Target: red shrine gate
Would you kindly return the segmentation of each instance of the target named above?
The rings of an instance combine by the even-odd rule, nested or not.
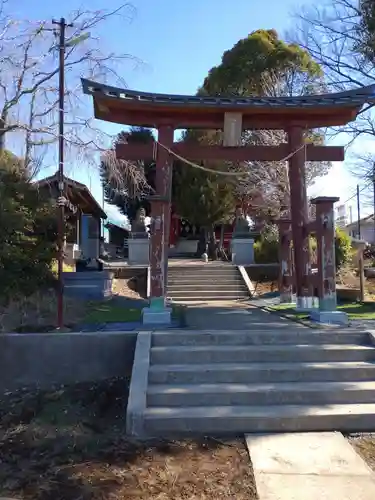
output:
[[[293,97],[209,97],[168,95],[140,92],[112,87],[82,79],[83,91],[93,97],[95,118],[126,125],[150,127],[158,129],[158,143],[156,159],[156,194],[151,197],[152,230],[150,259],[151,275],[151,298],[166,297],[167,252],[170,229],[170,192],[173,157],[169,150],[191,161],[208,160],[247,161],[278,161],[288,158],[291,195],[291,221],[281,221],[281,292],[287,291],[291,284],[290,243],[293,239],[294,253],[295,283],[298,305],[306,306],[313,293],[312,287],[318,288],[320,301],[335,294],[334,237],[333,203],[336,199],[317,199],[319,217],[314,224],[309,223],[308,216],[305,170],[305,161],[344,161],[344,148],[319,146],[304,143],[304,131],[315,128],[344,125],[355,119],[365,103],[375,101],[375,86],[365,87],[342,93]],[[224,129],[229,142],[222,146],[205,146],[183,143],[174,143],[174,130],[187,128],[210,129]],[[273,146],[239,146],[239,138],[242,131],[248,129],[271,129],[286,130],[289,142]],[[118,158],[129,160],[148,160],[154,158],[154,144],[119,144],[116,149]],[[322,252],[319,272],[314,284],[311,275],[309,249],[309,234],[312,230],[318,234],[318,245]]]

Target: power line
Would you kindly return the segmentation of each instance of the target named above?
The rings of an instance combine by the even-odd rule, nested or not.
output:
[[[357,191],[349,198],[340,204],[344,204],[343,205],[350,201],[354,198],[357,197],[358,194],[362,192],[369,187],[372,182],[369,182],[358,192]]]

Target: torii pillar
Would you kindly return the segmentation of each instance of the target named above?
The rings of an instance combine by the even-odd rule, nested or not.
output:
[[[306,154],[302,127],[291,127],[288,131],[288,141],[290,156],[289,161],[289,174],[291,205],[291,215],[294,255],[296,292],[298,309],[310,309],[313,303],[312,292],[310,284],[311,267],[310,262],[308,221],[308,209],[305,168],[305,162]]]
[[[279,227],[279,261],[280,265],[279,270],[279,281],[280,303],[291,303],[293,299],[293,269],[291,241],[291,229],[290,231],[291,221],[288,219],[279,219],[277,223]]]
[[[155,184],[155,194],[151,198],[151,234],[150,257],[150,304],[151,308],[160,310],[165,307],[165,303],[167,288],[168,256],[170,221],[170,197],[172,177],[172,159],[170,154],[165,148],[158,146],[157,150]],[[174,127],[167,125],[158,128],[158,142],[169,148],[173,148]]]

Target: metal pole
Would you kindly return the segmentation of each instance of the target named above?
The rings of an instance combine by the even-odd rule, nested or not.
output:
[[[105,196],[105,192],[104,183],[102,186],[102,208],[104,212]],[[104,223],[104,219],[102,219],[101,228],[101,234],[104,239],[104,228],[105,230]]]
[[[357,219],[358,217],[357,223],[358,239],[361,239],[361,230],[360,213],[360,198],[359,193],[360,195],[359,185],[357,185]]]
[[[373,243],[375,243],[375,161],[373,164],[373,216],[374,228]]]
[[[58,177],[58,182],[59,198],[64,198],[65,191],[64,186],[64,96],[65,92],[64,85],[65,45],[65,30],[67,25],[65,19],[61,17],[60,21],[53,20],[52,23],[59,26],[59,137],[58,158],[59,162]],[[58,203],[58,308],[57,312],[58,328],[62,328],[64,319],[63,316],[63,271],[64,249],[65,224],[64,215],[64,203]]]
[[[364,261],[363,248],[361,248],[359,258],[359,269],[360,289],[360,301],[364,303],[365,297],[365,288],[364,283],[365,285],[364,268]]]

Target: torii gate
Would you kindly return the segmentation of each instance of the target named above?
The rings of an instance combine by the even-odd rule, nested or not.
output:
[[[312,228],[308,219],[305,168],[305,161],[344,161],[344,147],[304,145],[304,131],[316,128],[344,125],[356,119],[364,104],[375,101],[375,85],[339,93],[294,97],[203,97],[148,93],[113,87],[82,79],[83,91],[93,97],[95,118],[125,125],[150,127],[158,129],[158,141],[163,147],[157,147],[156,164],[156,193],[151,198],[152,227],[150,261],[151,275],[151,298],[166,298],[166,281],[170,210],[169,190],[171,181],[173,157],[166,148],[189,160],[262,161],[280,161],[288,156],[291,199],[291,224],[294,249],[295,281],[298,305],[306,308],[312,295],[311,284],[309,245],[309,232]],[[174,130],[187,128],[208,129],[224,129],[226,137],[233,138],[223,146],[204,146],[174,142]],[[247,129],[270,129],[285,130],[289,141],[276,146],[239,146],[237,140],[241,132]],[[116,149],[118,158],[129,160],[143,160],[152,159],[155,153],[153,145],[119,144]],[[324,218],[324,230],[316,232],[326,235],[325,244],[326,255],[332,255],[334,238],[333,211],[333,199],[320,200],[325,207]],[[328,281],[333,288],[335,267],[331,261],[325,265],[323,260],[316,286],[322,293]],[[327,236],[327,219],[330,237]]]

